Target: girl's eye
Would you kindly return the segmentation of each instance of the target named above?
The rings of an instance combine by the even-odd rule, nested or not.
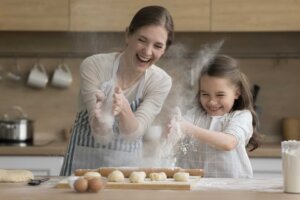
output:
[[[159,49],[164,48],[160,45],[155,45],[155,48]]]

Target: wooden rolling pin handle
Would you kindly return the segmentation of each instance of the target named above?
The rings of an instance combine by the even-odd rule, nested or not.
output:
[[[90,172],[99,172],[99,169],[76,169],[74,173],[75,176],[83,176],[85,173]]]
[[[188,174],[191,176],[204,176],[204,170],[202,169],[182,169],[179,171],[184,172],[190,173]]]

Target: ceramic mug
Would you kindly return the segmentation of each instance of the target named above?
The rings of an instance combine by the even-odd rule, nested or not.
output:
[[[42,64],[35,64],[33,68],[31,70],[28,77],[27,84],[32,87],[37,88],[41,88],[39,89],[45,88],[48,82],[48,76],[44,67]]]
[[[62,64],[64,65],[59,65],[55,70],[53,74],[52,80],[50,84],[56,87],[62,88],[66,88],[70,86],[72,82],[72,76],[71,72],[69,68],[66,64]]]

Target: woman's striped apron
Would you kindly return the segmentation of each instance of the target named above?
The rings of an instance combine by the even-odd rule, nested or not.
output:
[[[60,174],[62,176],[68,176],[73,173],[75,169],[93,169],[101,167],[106,167],[113,166],[111,167],[132,166],[139,166],[142,161],[142,136],[137,137],[139,138],[126,140],[126,138],[122,137],[119,132],[118,122],[115,120],[113,127],[114,131],[114,137],[112,141],[106,145],[102,145],[98,143],[92,135],[88,117],[88,113],[86,110],[78,113],[75,122],[72,132],[72,136],[67,150],[62,168]],[[135,112],[140,104],[141,103],[142,91],[144,87],[145,75],[144,75],[138,86],[136,95],[136,99],[130,104],[133,112]]]

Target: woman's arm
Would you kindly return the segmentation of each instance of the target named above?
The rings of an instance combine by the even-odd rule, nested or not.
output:
[[[164,71],[159,68],[155,67],[156,68],[150,70],[146,75],[145,80],[145,85],[144,87],[142,101],[135,112],[133,113],[127,100],[123,102],[123,107],[120,112],[117,108],[116,112],[119,118],[120,131],[127,134],[129,136],[139,136],[143,134],[146,128],[152,123],[155,118],[160,112],[164,102],[170,91],[172,85],[172,81],[170,76],[165,73]],[[116,95],[119,92],[115,92]],[[126,97],[122,97],[121,99]]]

